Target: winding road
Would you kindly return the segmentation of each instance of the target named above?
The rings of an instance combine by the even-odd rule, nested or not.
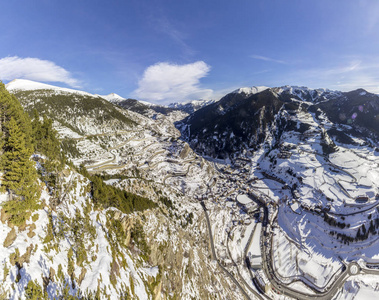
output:
[[[204,211],[206,219],[206,222],[209,234],[209,237],[211,249],[212,258],[216,261],[218,265],[233,282],[240,290],[243,295],[247,300],[251,299],[250,297],[245,290],[236,279],[220,262],[217,258],[214,246],[213,237],[211,227],[207,210],[204,202],[202,201],[201,200],[201,205]],[[260,299],[260,300],[264,300],[259,294],[254,291],[254,295]]]
[[[263,269],[272,286],[278,291],[286,295],[296,299],[307,299],[305,300],[317,299],[328,300],[332,298],[344,284],[348,278],[352,275],[356,275],[357,273],[350,271],[358,265],[354,262],[349,263],[345,268],[340,275],[332,285],[323,292],[316,292],[316,294],[308,294],[300,292],[281,283],[279,279],[275,275],[275,271],[272,264],[273,260],[272,247],[271,248],[272,240],[272,234],[268,228],[271,225],[266,226],[262,227],[261,241]],[[379,275],[379,270],[377,271],[365,269],[360,270],[360,272],[363,273]],[[265,219],[268,212],[266,204],[260,201],[264,208]]]

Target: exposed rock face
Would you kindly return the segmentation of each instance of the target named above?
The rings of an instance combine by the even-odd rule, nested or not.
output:
[[[138,217],[126,215],[119,211],[115,211],[114,215],[114,219],[120,221],[126,236],[124,244],[127,246],[130,244],[131,234],[131,230],[132,230],[135,223],[136,223],[136,218]],[[140,222],[140,219],[138,218],[139,219],[138,221]]]
[[[204,215],[201,215],[194,226],[183,228],[171,221],[165,216],[161,214],[157,214],[145,213],[147,221],[144,228],[151,228],[147,230],[147,237],[150,242],[151,251],[150,258],[150,264],[159,266],[162,277],[159,294],[161,292],[162,299],[166,299],[170,292],[180,298],[186,298],[194,294],[196,299],[208,299],[212,297],[212,289],[217,288],[220,292],[219,299],[241,299],[241,294],[233,292],[230,281],[225,280],[223,272],[211,260],[211,252],[209,246]],[[168,232],[167,240],[160,242],[156,239],[160,232]],[[152,228],[151,224],[159,224],[158,227]]]
[[[3,246],[6,247],[10,247],[16,239],[17,237],[17,233],[15,228],[13,227],[9,233],[7,235],[3,243]]]
[[[179,158],[185,159],[188,155],[190,153],[191,149],[188,144],[185,144],[184,148],[181,152],[179,156],[181,157]]]

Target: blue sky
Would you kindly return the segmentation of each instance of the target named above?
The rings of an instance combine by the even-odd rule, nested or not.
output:
[[[379,94],[379,1],[375,0],[227,0],[151,0],[95,1],[14,0],[2,3],[0,23],[0,79],[6,82],[15,78],[24,78],[66,87],[72,87],[99,94],[116,93],[124,97],[131,97],[157,103],[165,103],[195,99],[218,98],[234,89],[245,86],[266,86],[297,85],[315,88],[321,87],[346,91],[361,87]]]

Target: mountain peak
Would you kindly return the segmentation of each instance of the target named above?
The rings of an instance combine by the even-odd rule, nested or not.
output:
[[[365,90],[366,89],[360,88],[349,92],[347,93],[351,94],[356,95],[360,94],[358,95],[362,96],[367,94],[371,94]]]
[[[122,97],[115,93],[111,93],[107,95],[99,95],[99,96],[108,101],[113,103],[117,103],[123,100],[124,100],[126,99]]]
[[[49,89],[56,89],[57,87],[51,85],[33,81],[24,79],[14,79],[5,85],[7,89],[7,90],[11,91],[18,90],[25,90],[23,91],[30,90]]]
[[[237,93],[241,94],[243,93],[247,95],[250,95],[258,93],[263,91],[267,89],[269,89],[269,87],[263,86],[254,86],[252,87],[243,87],[238,89],[234,91],[233,92],[233,93]]]

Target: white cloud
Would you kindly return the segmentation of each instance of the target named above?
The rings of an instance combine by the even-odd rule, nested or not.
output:
[[[15,56],[11,57],[0,58],[0,80],[26,79],[45,82],[61,82],[66,84],[72,87],[79,87],[79,82],[75,79],[72,76],[68,71],[52,62],[47,60],[43,60],[36,58],[22,58]]]
[[[200,86],[200,79],[206,76],[210,70],[210,66],[201,60],[190,64],[179,65],[163,62],[158,63],[148,67],[144,72],[142,79],[138,81],[139,87],[132,94],[139,99],[155,102],[167,103],[175,101],[180,101],[200,99],[208,99],[213,95],[213,90],[209,89],[202,89]]]
[[[287,62],[280,60],[274,59],[269,57],[258,55],[253,55],[255,54],[249,56],[254,59],[266,61],[273,62],[281,64],[287,64]]]
[[[175,43],[181,47],[185,56],[191,56],[195,54],[195,51],[185,42],[186,38],[185,34],[177,29],[179,27],[174,25],[165,18],[164,17],[157,20],[157,26],[156,28],[160,31],[168,35]]]
[[[331,76],[337,75],[341,75],[346,74],[353,73],[360,70],[364,67],[361,60],[351,60],[353,61],[346,62],[341,65],[334,68],[329,69],[325,70],[325,73],[328,75],[333,75]]]
[[[362,11],[364,12],[364,18],[360,18],[360,22],[364,22],[366,26],[367,30],[365,33],[367,34],[371,34],[372,33],[376,35],[378,29],[379,19],[379,4],[377,1],[365,0],[360,0],[359,2],[361,10]]]

